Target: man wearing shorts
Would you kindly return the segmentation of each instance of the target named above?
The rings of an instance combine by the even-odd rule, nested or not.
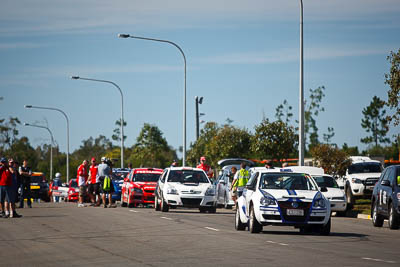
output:
[[[87,184],[88,173],[87,170],[88,161],[86,160],[84,160],[82,164],[78,167],[77,174],[77,181],[79,188],[79,194],[78,207],[85,207],[85,205],[83,203],[84,197],[86,196]]]
[[[96,159],[92,157],[91,161],[91,165],[89,169],[88,189],[88,193],[92,203],[91,205],[94,206],[94,205],[99,206],[100,204],[100,191],[99,189],[100,185],[98,173],[98,167],[96,163]],[[96,199],[97,197],[97,201],[96,203]]]
[[[0,163],[0,204],[2,211],[1,217],[5,218],[9,218],[10,214],[9,206],[8,204],[10,196],[10,192],[12,183],[12,175],[10,171],[9,170],[7,159],[3,158],[1,158]]]
[[[104,208],[107,208],[106,201],[106,196],[108,193],[108,197],[109,203],[108,207],[115,207],[112,203],[112,194],[114,190],[112,183],[111,184],[110,188],[108,190],[104,189],[104,181],[106,177],[106,176],[110,178],[112,177],[112,171],[111,167],[107,164],[107,160],[104,156],[101,159],[101,164],[98,165],[98,173],[100,184],[100,191],[102,194],[102,199]]]

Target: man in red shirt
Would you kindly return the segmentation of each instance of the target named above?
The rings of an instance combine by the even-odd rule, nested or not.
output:
[[[79,188],[79,194],[78,207],[85,207],[85,205],[83,203],[83,198],[85,197],[87,188],[87,184],[88,172],[87,170],[88,162],[87,160],[84,160],[82,164],[78,167],[77,174],[77,181]]]
[[[200,159],[201,164],[200,164],[196,167],[199,168],[205,171],[208,177],[211,178],[212,178],[214,173],[213,172],[213,171],[210,166],[206,164],[206,159],[203,155]]]
[[[89,169],[88,192],[90,198],[93,206],[96,202],[96,206],[100,206],[100,192],[99,188],[100,184],[98,173],[98,167],[96,163],[96,159],[93,157],[91,160],[91,165]],[[97,198],[97,204],[96,201],[96,196]]]
[[[10,215],[9,211],[9,207],[8,203],[6,206],[5,201],[9,202],[11,186],[12,184],[12,176],[10,171],[9,171],[7,159],[3,158],[1,158],[0,163],[0,204],[2,211],[1,217],[3,217],[8,218]]]

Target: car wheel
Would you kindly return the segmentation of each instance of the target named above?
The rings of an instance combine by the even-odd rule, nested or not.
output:
[[[237,206],[235,216],[235,228],[237,231],[241,231],[245,230],[246,226],[246,224],[242,223],[240,219],[239,209]]]
[[[352,193],[350,185],[349,184],[346,188],[346,192],[347,204],[348,210],[351,210],[353,208],[354,202],[355,202],[354,197]]]
[[[155,200],[154,207],[156,211],[160,211],[160,206],[159,201],[157,196],[155,196]]]
[[[204,207],[199,207],[200,214],[201,213],[205,213],[206,212],[206,208]]]
[[[163,198],[161,198],[161,211],[163,212],[167,212],[169,211],[169,207],[166,202],[165,202]]]
[[[390,230],[391,229],[399,229],[399,219],[397,214],[392,203],[390,203],[389,208],[389,217],[388,222]]]
[[[211,207],[208,209],[209,213],[216,213],[216,207],[214,206],[212,207]]]
[[[250,234],[251,233],[258,233],[262,231],[263,226],[257,221],[254,210],[254,209],[253,205],[250,210],[249,227]]]
[[[226,209],[230,209],[231,207],[228,203],[229,201],[227,197],[228,196],[225,196],[224,201],[225,205],[224,203],[224,208]]]
[[[300,228],[299,226],[300,233],[303,234],[308,234],[312,232],[312,228],[308,226],[301,226]]]
[[[121,207],[127,207],[127,202],[126,204],[123,200],[123,193],[121,193]]]
[[[322,225],[320,226],[319,233],[321,235],[328,236],[330,234],[331,226],[331,219],[330,217],[327,223],[328,224]]]
[[[130,202],[131,198],[130,194],[130,190],[128,193],[128,206],[129,208],[133,208],[134,206],[134,204]]]
[[[375,201],[373,205],[372,212],[372,222],[375,227],[382,227],[384,222],[384,220],[383,216],[378,214],[378,210],[377,201]]]

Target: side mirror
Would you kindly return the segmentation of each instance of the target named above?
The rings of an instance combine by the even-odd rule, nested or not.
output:
[[[388,180],[383,180],[381,183],[382,186],[390,186],[390,181]]]
[[[327,187],[321,187],[320,190],[322,192],[328,192],[328,191]]]
[[[254,187],[253,186],[249,184],[250,185],[246,185],[246,189],[251,190],[255,191],[254,190]]]

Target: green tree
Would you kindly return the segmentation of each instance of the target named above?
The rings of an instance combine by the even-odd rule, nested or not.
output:
[[[390,88],[388,92],[388,100],[386,104],[390,108],[395,110],[392,115],[388,117],[389,122],[394,121],[394,125],[399,125],[400,121],[400,104],[399,106],[400,100],[400,48],[395,54],[392,50],[387,58],[391,64],[390,72],[387,74],[385,74],[385,84],[389,84]]]
[[[342,147],[342,149],[347,155],[351,156],[355,156],[360,155],[359,151],[357,146],[351,147],[348,146],[347,143],[344,143]]]
[[[294,128],[281,121],[270,122],[265,117],[260,124],[255,126],[255,133],[252,138],[251,147],[252,152],[258,157],[262,159],[271,158],[279,160],[287,158],[296,151],[295,146],[297,139]]]
[[[289,125],[292,117],[293,117],[292,108],[293,107],[289,105],[286,99],[285,99],[282,104],[278,105],[278,106],[276,109],[276,111],[275,116],[278,121],[282,121]]]
[[[351,161],[348,155],[345,151],[341,150],[335,146],[330,145],[326,144],[317,144],[312,148],[311,153],[314,163],[324,169],[325,173],[330,174],[335,177],[341,176],[345,175],[347,168],[351,165]]]
[[[176,151],[169,146],[160,129],[156,126],[145,123],[137,139],[137,143],[133,147],[133,149],[129,161],[136,167],[142,166],[163,168],[169,165],[176,157]]]
[[[115,125],[118,127],[113,130],[114,134],[112,136],[112,140],[117,141],[115,142],[120,142],[121,140],[121,135],[120,131],[121,127],[121,120],[116,120]],[[127,123],[125,120],[123,123],[124,129],[127,124]],[[123,137],[124,139],[124,143],[127,137],[125,134]]]
[[[304,119],[305,121],[304,130],[307,144],[307,136],[309,141],[309,149],[316,145],[320,143],[319,141],[318,128],[316,122],[316,118],[319,114],[321,112],[325,111],[324,107],[321,106],[321,103],[324,96],[325,86],[321,86],[315,89],[310,89],[310,94],[309,101],[305,100],[305,106]]]
[[[323,140],[324,140],[326,144],[330,144],[331,142],[331,140],[335,134],[334,132],[334,128],[332,127],[328,127],[328,133],[324,133],[323,136]]]
[[[0,119],[0,152],[9,149],[18,138],[17,137],[19,133],[17,126],[21,124],[20,120],[16,117],[9,117],[9,119],[8,120],[4,119]]]
[[[215,122],[207,122],[204,127],[200,131],[199,139],[193,144],[191,146],[187,153],[187,163],[193,166],[196,166],[201,156],[209,156],[208,146],[211,142],[213,138],[217,135],[219,127],[217,123]]]
[[[370,133],[370,135],[364,138],[361,138],[361,142],[367,144],[373,143],[378,147],[378,142],[383,143],[389,143],[390,139],[385,137],[388,131],[389,131],[388,122],[385,115],[386,111],[382,108],[384,108],[385,102],[378,97],[374,96],[372,101],[371,101],[370,105],[363,109],[362,113],[364,117],[361,122],[361,126],[365,129],[367,133]]]

